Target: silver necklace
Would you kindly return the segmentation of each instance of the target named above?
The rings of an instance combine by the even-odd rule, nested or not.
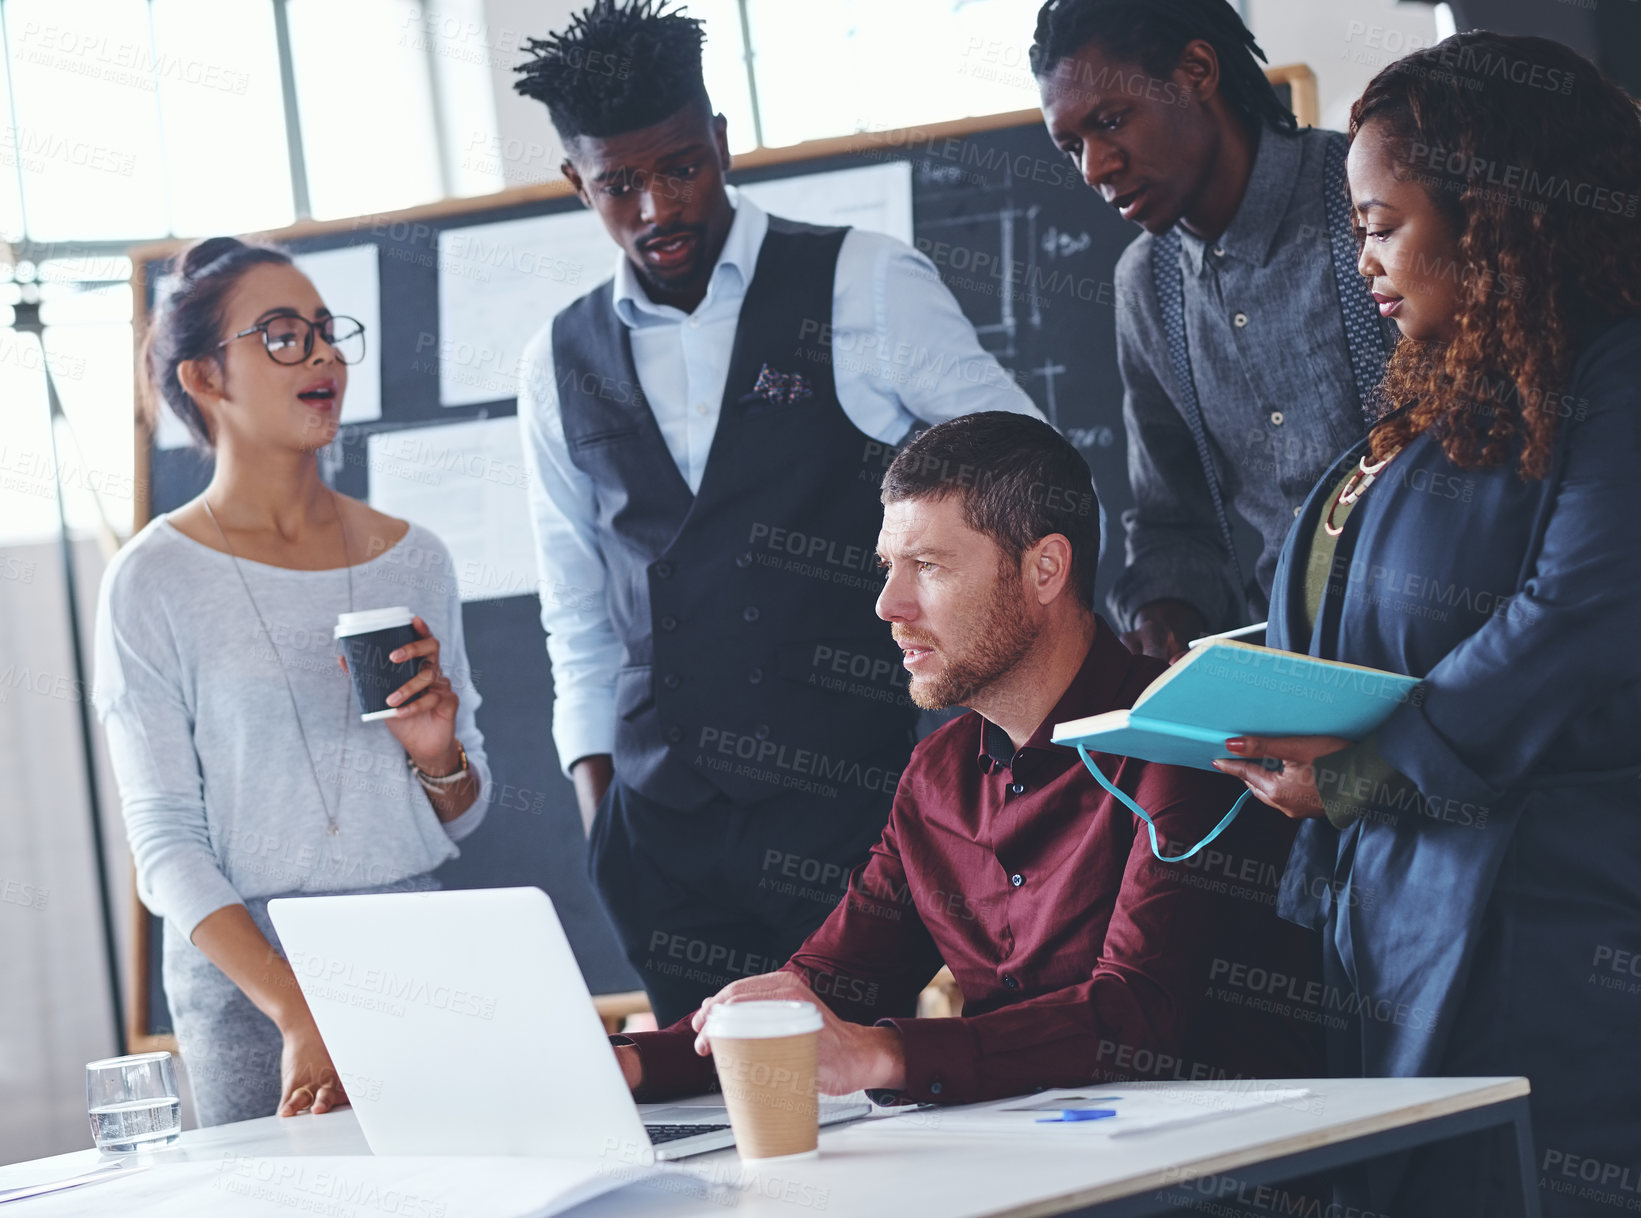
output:
[[[284,680],[293,713],[328,826],[328,834],[336,837],[340,832],[339,825],[328,804],[286,667],[279,655],[276,644],[247,581],[239,557],[229,542],[206,496],[202,496],[202,502],[235,566],[237,573]],[[341,534],[348,591],[348,612],[353,611],[354,599],[350,557],[346,529],[334,490],[330,494]],[[339,772],[345,762],[352,693],[350,686],[344,706],[342,747],[338,763]]]

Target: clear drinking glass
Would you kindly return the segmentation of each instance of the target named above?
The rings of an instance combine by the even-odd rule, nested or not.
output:
[[[86,1067],[88,1112],[95,1144],[100,1150],[120,1154],[169,1146],[177,1140],[181,1131],[180,1104],[173,1061],[169,1052],[160,1051],[89,1062]]]

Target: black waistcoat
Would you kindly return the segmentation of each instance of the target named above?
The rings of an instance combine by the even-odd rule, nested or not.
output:
[[[845,230],[816,228],[772,217],[740,313],[719,419],[698,493],[691,495],[638,383],[628,330],[613,310],[613,280],[560,312],[553,325],[555,372],[569,458],[594,482],[610,617],[626,652],[616,685],[615,769],[624,781],[649,798],[684,811],[722,796],[743,805],[795,790],[881,808],[909,752],[916,712],[906,695],[906,676],[887,624],[875,617],[879,487],[891,450],[857,430],[838,402],[832,367],[831,318],[836,263]]]

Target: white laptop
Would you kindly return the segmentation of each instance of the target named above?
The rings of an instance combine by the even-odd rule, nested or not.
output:
[[[376,1155],[517,1155],[633,1161],[680,1158],[733,1145],[726,1110],[711,1099],[639,1106],[633,1101],[551,900],[536,887],[276,899],[268,910],[371,1150]],[[820,1102],[822,1125],[855,1119],[871,1111],[868,1102],[847,1100]]]

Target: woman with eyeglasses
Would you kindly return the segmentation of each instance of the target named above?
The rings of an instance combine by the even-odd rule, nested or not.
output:
[[[1477,31],[1454,36],[1385,67],[1352,108],[1347,179],[1363,244],[1358,267],[1402,335],[1382,383],[1387,409],[1311,492],[1278,564],[1269,633],[1271,645],[1422,678],[1419,689],[1366,738],[1231,739],[1228,751],[1282,762],[1274,772],[1253,759],[1220,762],[1274,809],[1303,820],[1284,877],[1279,913],[1321,931],[1331,1069],[1345,1075],[1528,1076],[1535,1149],[1473,1137],[1438,1144],[1368,1175],[1356,1211],[1446,1218],[1514,1212],[1524,1178],[1540,1185],[1543,1214],[1569,1218],[1634,1209],[1641,1180],[1641,657],[1632,638],[1641,619],[1641,545],[1635,532],[1641,460],[1641,107],[1591,62],[1554,41]]]
[[[106,730],[142,899],[164,922],[164,985],[201,1125],[333,1108],[370,1080],[339,1079],[298,986],[296,969],[366,1004],[398,1002],[380,977],[338,974],[322,961],[286,961],[265,910],[273,895],[435,889],[432,873],[483,820],[488,773],[464,651],[460,602],[447,550],[432,533],[333,491],[321,478],[317,453],[336,437],[350,369],[366,352],[362,325],[331,313],[310,280],[277,248],[215,237],[188,248],[161,283],[141,354],[150,423],[161,399],[215,461],[209,484],[193,501],[150,522],[110,563],[99,597],[95,703]],[[410,605],[418,638],[389,658],[419,659],[421,672],[391,696],[396,715],[363,722],[332,633],[340,613]]]

